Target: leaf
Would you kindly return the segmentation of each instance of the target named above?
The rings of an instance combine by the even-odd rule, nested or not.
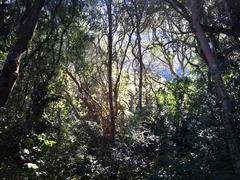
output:
[[[34,169],[35,170],[39,168],[36,164],[32,163],[27,163],[27,167],[30,169]]]

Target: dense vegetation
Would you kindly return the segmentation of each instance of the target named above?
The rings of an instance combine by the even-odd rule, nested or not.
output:
[[[0,179],[113,179],[238,179],[240,171],[240,3],[236,0],[81,0],[1,0],[0,5],[0,127]]]

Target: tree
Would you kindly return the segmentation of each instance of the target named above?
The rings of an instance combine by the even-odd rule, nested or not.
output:
[[[5,63],[7,52],[16,46],[16,42],[25,42],[25,50],[18,51],[21,57],[17,81],[8,100],[6,108],[0,108],[0,179],[173,179],[238,179],[239,169],[240,103],[240,83],[239,16],[239,3],[232,0],[211,1],[183,0],[107,0],[103,1],[91,0],[86,1],[72,0],[53,0],[45,2],[38,17],[38,27],[30,38],[21,41],[16,39],[15,24],[35,11],[29,8],[36,5],[41,1],[18,0],[2,0],[0,6],[1,22],[5,25],[0,27],[0,67]],[[24,28],[26,23],[21,23]]]
[[[113,98],[113,94],[112,69],[113,54],[112,49],[113,36],[112,33],[112,0],[107,0],[109,1],[106,1],[107,10],[108,18],[108,27],[109,25],[108,32],[108,85],[109,111],[109,119],[110,123],[107,128],[109,132],[109,136],[108,134],[110,140],[113,141],[115,136],[115,116],[114,107],[113,102],[114,104]]]
[[[202,5],[203,1],[193,0],[190,1],[190,6],[192,14],[192,22],[193,28],[195,31],[196,38],[197,38],[205,56],[207,60],[210,71],[211,72],[216,89],[216,91],[218,98],[222,105],[222,122],[225,129],[225,136],[228,146],[230,154],[230,156],[233,162],[234,171],[238,176],[240,173],[240,155],[239,148],[237,142],[235,138],[234,132],[232,128],[232,124],[231,122],[233,118],[233,101],[226,89],[224,82],[221,75],[217,58],[213,52],[212,52],[207,39],[203,30],[200,24],[201,13],[202,9]]]
[[[21,17],[18,22],[16,29],[16,40],[15,42],[10,49],[0,77],[0,106],[3,107],[6,103],[9,96],[14,86],[19,75],[19,73],[20,61],[23,54],[26,50],[29,42],[30,42],[33,37],[39,17],[41,9],[42,9],[45,4],[45,0],[42,0],[38,1],[34,1],[33,3],[27,2],[25,11],[21,16]]]

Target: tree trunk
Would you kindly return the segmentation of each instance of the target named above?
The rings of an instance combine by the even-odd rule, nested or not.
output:
[[[141,19],[137,18],[136,29],[137,40],[138,52],[139,69],[139,88],[138,105],[138,110],[140,114],[142,111],[142,99],[143,93],[142,89],[143,85],[143,59],[141,46],[141,42],[140,25],[140,20]]]
[[[236,138],[235,138],[233,130],[231,121],[233,117],[232,113],[233,109],[233,104],[232,99],[227,91],[226,87],[221,75],[221,72],[219,71],[217,58],[213,52],[211,50],[206,36],[199,22],[201,17],[200,17],[202,5],[202,1],[200,0],[190,0],[190,6],[192,14],[192,25],[195,32],[196,37],[199,42],[205,56],[207,60],[209,68],[212,74],[213,80],[215,84],[216,92],[218,98],[221,102],[222,108],[222,121],[225,131],[225,137],[229,150],[231,159],[233,164],[233,168],[235,172],[235,174],[240,175],[240,156],[239,147],[238,147]]]
[[[16,41],[10,49],[0,77],[0,107],[4,107],[11,92],[16,82],[19,75],[19,71],[20,61],[23,54],[26,50],[29,42],[30,42],[33,37],[34,33],[40,13],[41,10],[44,5],[45,0],[36,0],[31,7],[27,7],[24,13],[20,19],[18,23],[18,26],[16,30]]]
[[[112,0],[108,0],[108,2],[106,2],[107,6],[108,20],[109,26],[108,31],[109,29],[108,36],[108,85],[109,93],[108,91],[109,101],[109,121],[110,123],[107,128],[107,133],[109,133],[105,135],[112,141],[113,141],[115,137],[115,117],[113,101],[113,93],[112,76],[112,62],[113,58],[112,49],[112,44],[113,40],[112,33]]]

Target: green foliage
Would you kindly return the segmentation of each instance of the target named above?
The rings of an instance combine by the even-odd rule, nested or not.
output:
[[[235,178],[222,122],[222,111],[221,102],[216,95],[216,88],[201,51],[189,30],[189,23],[181,16],[165,1],[157,4],[152,1],[144,1],[148,6],[142,10],[144,3],[134,4],[128,0],[124,5],[122,1],[113,1],[113,26],[114,34],[113,51],[114,55],[113,66],[114,103],[116,118],[116,138],[112,143],[104,133],[104,125],[109,125],[107,75],[107,61],[108,55],[106,18],[104,1],[75,1],[50,1],[42,11],[35,36],[21,60],[20,75],[6,106],[0,109],[0,179],[141,179],[219,179],[223,178],[230,179]],[[236,136],[240,137],[240,82],[239,39],[220,33],[207,33],[215,48],[214,52],[219,59],[219,71],[234,102],[232,125]],[[137,15],[132,19],[131,13],[142,13],[143,17],[140,22],[143,28],[141,44],[144,62],[143,97],[143,108],[141,112],[137,111],[138,97],[138,85],[139,77],[137,56],[138,55],[135,32],[131,33],[135,28],[131,21],[136,21]],[[10,31],[0,35],[0,67],[4,64],[9,49],[14,42],[14,22],[18,20],[17,13],[23,11],[25,4],[30,1],[20,1],[15,10],[9,9],[7,23]],[[222,5],[216,6],[217,0],[210,3],[205,2],[205,8],[215,10],[207,12],[204,16],[212,27],[216,25],[230,28],[226,13]],[[170,68],[174,71],[166,81],[162,77],[162,69],[158,65]],[[221,19],[224,14],[224,22],[219,22],[216,17]],[[178,73],[187,70],[189,74]],[[186,1],[178,1],[184,6]],[[156,35],[152,34],[155,29]],[[217,13],[222,12],[222,16]]]

